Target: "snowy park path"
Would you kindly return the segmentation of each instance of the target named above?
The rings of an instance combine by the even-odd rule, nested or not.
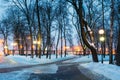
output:
[[[92,80],[90,79],[81,73],[77,67],[76,63],[75,65],[67,64],[65,65],[57,64],[60,65],[57,71],[57,73],[51,74],[47,73],[49,74],[37,74],[33,73],[31,74],[29,79],[27,80]]]
[[[12,66],[8,67],[1,66],[0,71],[0,80],[111,80],[107,78],[101,74],[97,73],[94,73],[96,72],[90,70],[83,66],[81,65],[89,64],[90,61],[90,64],[92,59],[87,56],[83,57],[84,56],[80,57],[75,57],[77,56],[70,57],[66,59],[54,60],[48,63],[40,64],[30,64],[22,65],[18,63],[20,61],[21,63],[21,59],[25,62],[25,59],[30,61],[27,62],[31,62],[31,59],[29,59],[30,58],[26,59],[25,57],[24,61],[23,58],[19,57],[19,59],[17,63],[14,61],[17,61],[18,57],[16,56],[13,58],[11,58],[5,59],[5,63],[7,63],[11,62],[11,59],[13,63],[17,64],[17,67],[16,65],[11,67]],[[33,63],[37,61],[39,61],[37,60],[35,61],[33,61]],[[11,63],[9,63],[12,65],[15,65]],[[50,60],[49,58],[47,61]],[[43,62],[45,60],[44,58]],[[96,65],[92,66],[93,67]],[[3,64],[2,62],[1,64]]]
[[[96,73],[96,75],[94,74],[89,70],[81,66],[78,66],[83,62],[78,63],[74,63],[68,62],[72,60],[72,61],[75,59],[69,59],[71,60],[60,61],[59,63],[55,63],[58,65],[58,69],[56,73],[50,74],[52,73],[47,73],[43,74],[45,73],[40,74],[32,73],[29,78],[28,80],[111,80],[107,78],[102,75]]]
[[[0,68],[0,73],[5,73],[14,71],[18,71],[26,68],[33,68],[31,67],[35,68],[33,67],[45,66],[53,64],[62,63],[60,62],[70,60],[75,58],[77,57],[73,57],[65,60],[63,60],[54,62],[43,64],[30,65],[20,66],[12,67],[4,68]]]

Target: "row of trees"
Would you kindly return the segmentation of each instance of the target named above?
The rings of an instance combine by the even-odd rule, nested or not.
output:
[[[42,1],[38,0],[10,0],[11,5],[9,7],[6,11],[5,17],[1,20],[1,24],[0,28],[4,41],[4,46],[8,45],[8,42],[7,42],[10,36],[13,36],[13,39],[17,44],[19,52],[19,54],[23,54],[25,52],[23,52],[24,50],[28,51],[28,49],[31,50],[31,54],[32,58],[34,54],[33,51],[33,44],[36,48],[36,55],[40,57],[41,57],[41,50],[44,54],[45,49],[47,48],[47,56],[52,49],[53,51],[53,45],[55,48],[57,53],[58,49],[60,42],[61,44],[61,56],[62,58],[63,46],[67,46],[67,44],[72,43],[72,34],[68,31],[73,31],[70,29],[72,29],[69,24],[69,19],[68,21],[69,16],[68,11],[66,11],[68,6],[67,5],[66,6],[67,2],[63,0],[54,1],[46,0]],[[38,42],[34,45],[34,41]],[[56,53],[56,58],[57,56],[58,55]],[[30,49],[28,48],[30,45]],[[65,51],[65,55],[66,57],[66,53]],[[27,56],[27,51],[26,54]],[[63,41],[64,39],[64,43]],[[5,28],[7,29],[4,29]],[[67,42],[69,43],[66,43]]]
[[[102,28],[106,31],[105,35],[106,39],[104,43],[104,48],[108,48],[109,49],[110,57],[110,63],[113,63],[113,60],[112,49],[115,48],[117,53],[115,58],[117,62],[118,66],[120,62],[119,54],[120,44],[119,45],[120,40],[118,34],[120,34],[119,21],[120,17],[119,0],[112,0],[108,1],[102,0],[97,1],[93,0],[42,0],[9,0],[10,4],[11,4],[7,10],[5,15],[1,21],[1,23],[0,30],[4,40],[4,46],[8,44],[8,37],[13,36],[14,41],[18,43],[18,49],[20,53],[21,55],[26,47],[26,51],[28,50],[28,46],[30,46],[31,53],[32,55],[31,54],[32,58],[34,54],[33,51],[34,40],[35,40],[39,43],[35,45],[36,47],[36,55],[40,57],[41,57],[41,51],[43,51],[43,55],[46,48],[48,49],[47,55],[53,48],[54,45],[55,49],[57,54],[59,48],[59,44],[61,49],[60,53],[62,58],[63,50],[63,46],[67,46],[69,43],[69,46],[73,46],[72,38],[73,34],[71,34],[72,31],[77,32],[77,36],[76,36],[80,45],[81,45],[83,49],[84,55],[86,54],[86,50],[87,48],[91,50],[93,59],[94,62],[98,62],[98,58],[97,56],[100,45],[99,38],[98,29]],[[65,57],[66,55],[66,49],[65,51]],[[22,44],[22,49],[21,47]]]

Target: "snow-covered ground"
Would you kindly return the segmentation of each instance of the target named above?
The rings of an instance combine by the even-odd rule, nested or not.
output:
[[[90,55],[86,56],[79,56],[79,58],[74,59],[65,61],[62,63],[69,63],[67,62],[72,63],[76,63],[74,62],[81,63],[85,63],[92,62],[92,56]],[[104,56],[106,57],[102,59],[105,61],[106,64],[106,60],[107,62],[109,60],[109,56]],[[101,55],[98,55],[98,58],[100,62],[101,60]]]
[[[30,56],[26,57],[25,56],[13,55],[15,56],[9,55],[11,56],[3,57],[5,56],[0,56],[0,68],[5,68],[19,66],[32,65],[41,64],[50,63],[63,60],[71,58],[76,57],[75,55],[67,55],[67,57],[62,57],[61,59],[60,54],[56,60],[56,56],[54,55],[51,56],[51,59],[46,59],[46,56],[42,56],[40,60],[40,58],[35,58],[37,57],[31,58]],[[0,80],[28,80],[30,76],[30,74],[34,73],[33,74],[48,73],[52,73],[50,74],[56,73],[57,69],[58,71],[58,66],[55,64],[51,64],[46,66],[44,65],[38,67],[23,69],[19,71],[15,71],[4,73],[0,73]]]
[[[76,57],[75,59],[65,61],[62,63],[79,63],[78,69],[79,67],[79,70],[81,66],[88,69],[94,73],[94,71],[96,76],[96,73],[101,74],[108,78],[112,80],[119,80],[120,72],[120,67],[119,67],[115,65],[108,64],[109,56],[106,56],[104,59],[104,63],[102,64],[101,62],[97,63],[92,62],[92,58],[91,54],[88,58],[88,56],[81,56],[81,57],[79,56],[77,57],[74,55],[70,55],[66,57],[61,58],[60,56],[56,59],[57,58],[53,55],[52,54],[51,59],[46,59],[45,55],[44,57],[43,55],[41,59],[37,58],[36,57],[32,58],[28,56],[27,59],[25,56],[21,56],[15,55],[16,56],[12,56],[2,57],[0,55],[0,68],[9,67],[22,66],[27,65],[31,65],[42,64],[49,63],[62,60],[68,59],[74,57]],[[56,73],[56,72],[58,69],[58,65],[55,64],[51,64],[47,66],[42,66],[31,68],[24,69],[20,71],[16,71],[5,73],[0,73],[0,80],[25,80],[29,79],[31,73],[37,74],[42,73],[52,73],[50,74]],[[98,58],[99,56],[99,61],[101,61],[101,57],[99,54]]]
[[[74,55],[70,54],[72,55],[66,55],[68,56],[64,57],[61,58],[60,54],[57,59],[55,55],[51,55],[51,59],[47,58],[46,60],[46,56],[42,56],[41,58],[36,57],[32,58],[29,56],[25,57],[27,56],[13,55],[15,56],[11,55],[7,56],[8,57],[0,56],[1,57],[0,60],[1,58],[0,63],[0,68],[11,67],[19,66],[30,65],[43,64],[50,63],[63,60],[68,59],[76,56]]]
[[[106,64],[97,63],[89,62],[91,63],[80,64],[80,66],[83,66],[85,68],[89,69],[89,70],[99,74],[101,74],[108,78],[112,80],[119,80],[120,78],[120,67],[119,67],[115,65],[108,64],[104,63]]]
[[[71,60],[65,61],[62,63],[74,63],[75,62],[79,63],[79,69],[81,69],[81,66],[85,68],[90,70],[91,72],[92,70],[92,74],[93,72],[95,76],[97,74],[95,73],[101,74],[109,79],[114,80],[119,80],[120,78],[120,67],[115,65],[109,64],[109,56],[107,55],[104,59],[103,65],[101,62],[101,55],[98,56],[100,62],[98,63],[96,63],[92,62],[92,56],[91,55],[89,56],[83,56],[79,58]]]
[[[83,64],[80,63],[79,66],[80,67],[81,66],[88,69],[94,73],[94,71],[96,75],[96,73],[101,74],[109,79],[114,80],[119,80],[120,78],[120,67],[115,65],[109,64],[109,60],[108,62],[109,58],[109,56],[106,56],[104,59],[104,63],[103,64],[100,62],[99,63],[91,62],[88,61],[91,61],[91,58],[93,57],[89,56],[89,59],[86,55],[85,57],[79,58],[73,61],[74,62],[81,62],[81,61],[88,62],[90,62],[89,63],[81,63]],[[99,61],[101,60],[101,56],[99,56]]]
[[[30,74],[34,73],[33,74],[47,73],[52,73],[50,74],[56,73],[56,72],[58,68],[58,66],[54,64],[50,64],[52,65],[44,66],[37,67],[24,69],[23,70],[10,72],[6,73],[0,73],[0,80],[28,80],[30,76]]]

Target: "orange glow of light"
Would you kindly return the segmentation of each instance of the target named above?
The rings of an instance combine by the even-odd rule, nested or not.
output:
[[[74,47],[74,51],[81,51],[81,49],[82,51],[81,46],[74,46],[73,49]]]
[[[33,50],[35,47],[33,44],[32,46]]]
[[[9,50],[5,48],[5,53],[9,52],[7,51]]]
[[[67,50],[71,47],[66,46],[65,47],[64,45],[63,50]]]
[[[5,54],[2,52],[0,52],[0,63],[3,63],[5,59],[4,59],[3,55]]]
[[[101,48],[97,49],[100,51],[101,51]]]
[[[9,46],[4,46],[5,49],[9,48],[7,47]]]
[[[109,50],[108,52],[108,48],[106,48],[106,52],[104,53],[108,54]]]
[[[2,52],[0,52],[0,56],[3,56],[5,54]]]
[[[109,54],[109,49],[108,48],[104,48],[107,50],[105,50],[105,54]],[[114,48],[112,51],[112,54],[115,54],[116,53]],[[101,51],[101,48],[97,49],[100,51]]]
[[[24,46],[20,45],[20,49],[24,48],[22,47]]]
[[[112,52],[112,54],[115,54],[115,49],[113,49]]]
[[[37,41],[33,41],[33,44],[37,44]]]
[[[9,51],[9,54],[12,54],[12,51]]]
[[[10,45],[15,46],[18,44],[15,42]]]
[[[31,39],[30,35],[29,37],[28,35],[27,39]]]
[[[35,40],[34,39],[33,44],[41,44],[41,42],[36,40]]]
[[[41,44],[41,42],[39,41],[37,41],[37,44]]]
[[[106,51],[108,51],[108,48],[106,48]]]
[[[0,43],[3,43],[5,41],[2,39],[0,39]]]

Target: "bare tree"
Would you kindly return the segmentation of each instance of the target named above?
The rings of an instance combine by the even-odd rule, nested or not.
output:
[[[33,20],[31,19],[34,19],[34,14],[35,10],[34,12],[35,8],[35,4],[34,6],[35,2],[32,0],[12,0],[15,5],[16,6],[20,9],[25,16],[28,26],[30,35],[30,38],[31,42],[30,40],[31,46],[31,56],[33,59],[33,27],[32,29],[33,25]]]
[[[3,20],[2,21],[0,27],[0,31],[3,37],[3,41],[4,39],[3,43],[4,55],[8,55],[9,54],[8,51],[8,37],[10,34],[11,29],[10,31],[11,28],[9,24],[10,24],[10,22],[8,18],[7,18]]]
[[[72,0],[68,1],[70,0],[66,0],[72,4],[79,18],[80,27],[81,29],[81,33],[83,41],[87,47],[91,50],[92,54],[92,57],[94,62],[98,62],[97,51],[92,41],[91,43],[87,40],[86,35],[85,29],[86,30],[90,38],[94,37],[90,34],[91,30],[90,27],[89,27],[87,22],[85,20],[83,14],[84,13],[83,10],[82,6],[83,2],[82,0],[78,1],[80,0]]]
[[[111,0],[111,18],[110,31],[110,59],[109,63],[112,64],[113,64],[113,52],[112,54],[113,46],[113,29],[114,17],[114,0]]]
[[[118,25],[118,39],[117,42],[118,40],[117,47],[115,57],[116,63],[119,67],[120,65],[120,3],[119,5],[120,1],[120,0],[119,0],[115,3],[117,3],[116,6],[117,4],[116,9],[116,14]]]

